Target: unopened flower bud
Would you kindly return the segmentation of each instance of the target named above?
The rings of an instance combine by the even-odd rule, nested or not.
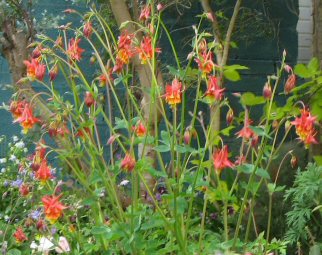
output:
[[[95,102],[95,100],[91,92],[87,91],[85,94],[85,103],[87,107],[91,107]]]
[[[275,119],[272,123],[272,125],[273,129],[277,129],[279,125],[279,122],[276,120]]]
[[[272,96],[272,90],[270,84],[267,82],[264,87],[263,90],[263,96],[266,100],[270,100]]]
[[[256,148],[256,146],[257,146],[259,141],[259,137],[257,135],[253,135],[251,142],[251,146],[254,148]]]
[[[285,84],[284,88],[284,92],[285,94],[289,94],[293,89],[295,87],[296,81],[296,76],[295,74],[291,74],[291,76],[290,74]]]
[[[191,135],[189,130],[185,130],[183,139],[185,144],[188,144],[186,145],[190,144],[191,139]]]
[[[160,11],[163,9],[163,5],[160,3],[158,4],[157,5],[157,10]]]
[[[226,119],[227,125],[231,125],[232,122],[234,118],[234,113],[232,109],[230,108],[226,115]]]
[[[90,38],[93,32],[93,28],[91,22],[86,22],[84,25],[83,33],[86,38]]]
[[[98,59],[94,56],[91,56],[90,59],[90,64],[94,64],[97,60]]]
[[[214,22],[214,17],[213,13],[209,12],[207,13],[206,14],[207,18],[212,22]]]
[[[293,169],[297,168],[298,166],[298,160],[296,156],[292,155],[291,161],[290,162]]]
[[[58,70],[58,66],[55,64],[51,69],[49,72],[50,80],[50,81],[54,81],[56,78],[58,74],[59,68]]]

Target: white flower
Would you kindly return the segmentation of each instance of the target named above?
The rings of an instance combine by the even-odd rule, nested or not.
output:
[[[28,151],[29,150],[25,147],[23,150],[26,154]]]
[[[48,239],[46,237],[42,237],[39,242],[38,248],[37,246],[39,252],[46,252],[54,248],[54,244]]]
[[[119,185],[120,186],[125,186],[131,181],[127,180],[122,180]]]
[[[6,168],[2,168],[1,171],[1,173],[5,173],[6,172]]]
[[[5,158],[0,158],[0,164],[6,163],[7,161],[7,159]]]
[[[17,160],[16,156],[12,154],[12,156],[11,154],[9,160],[14,162],[15,161]]]
[[[55,248],[55,251],[58,253],[66,253],[70,252],[70,247],[68,242],[66,238],[62,236],[59,237],[58,247]]]
[[[23,141],[20,141],[15,144],[16,147],[21,149],[25,147],[25,145]]]
[[[30,248],[34,250],[38,248],[38,245],[34,242],[36,241],[32,241],[31,245],[30,243]]]
[[[12,139],[15,143],[16,142],[20,139],[16,136],[13,136]]]

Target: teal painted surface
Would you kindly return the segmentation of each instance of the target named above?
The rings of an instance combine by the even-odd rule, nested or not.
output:
[[[265,1],[265,6],[261,4],[259,0],[244,0],[247,7],[255,9],[260,13],[265,13],[273,24],[278,24],[278,29],[275,28],[273,36],[261,36],[244,40],[237,37],[233,39],[238,44],[238,49],[233,49],[230,55],[229,64],[234,64],[236,63],[250,67],[250,70],[242,71],[242,81],[235,83],[228,82],[227,85],[226,95],[230,98],[234,109],[240,109],[240,106],[235,98],[231,97],[231,93],[235,92],[252,91],[257,94],[261,94],[267,75],[274,73],[279,62],[280,57],[284,47],[288,53],[288,63],[295,64],[297,57],[297,34],[296,29],[297,19],[296,10],[288,8],[291,1],[293,6],[298,6],[298,0],[293,0],[281,1],[277,0]],[[181,59],[185,60],[187,55],[191,50],[191,39],[193,35],[191,24],[199,22],[197,17],[202,11],[199,1],[192,1],[193,3],[191,10],[185,10],[181,16],[175,10],[164,13],[164,19],[174,39]],[[82,12],[87,11],[85,7],[80,5],[76,6],[72,5],[71,1],[59,0],[52,1],[46,0],[42,0],[37,6],[36,12],[38,17],[41,17],[46,9],[48,14],[59,15],[67,8],[77,8]],[[21,129],[18,125],[11,125],[12,119],[9,113],[2,110],[0,112],[0,134],[4,134],[9,136],[19,133]],[[174,65],[171,49],[168,43],[165,34],[163,34],[160,44],[163,50],[160,56],[164,63]],[[0,58],[0,80],[1,88],[11,80],[7,64],[3,58]],[[80,20],[75,15],[69,15],[67,19],[59,23],[64,24],[70,21],[76,26],[80,25]],[[11,91],[1,90],[0,98],[0,102],[8,102],[11,95]],[[66,84],[63,79],[58,78],[56,88],[58,91],[63,92],[67,90]],[[101,120],[99,120],[99,126],[101,126],[103,142],[109,136],[108,131],[103,125]],[[227,15],[231,11],[232,1],[222,0],[213,2],[220,2],[228,6],[227,11]],[[51,29],[43,32],[54,38],[57,34],[56,30]],[[94,74],[94,68],[87,68],[85,73],[90,79]],[[188,91],[188,99],[194,98],[194,94]],[[254,32],[246,29],[244,33],[250,34]],[[205,106],[201,108],[206,114],[208,110]],[[86,44],[82,41],[81,46],[87,48]],[[167,81],[172,77],[164,77]],[[41,88],[35,85],[36,90]],[[226,112],[223,112],[222,120]],[[82,66],[88,63],[83,62]],[[69,34],[70,38],[74,35]],[[90,53],[88,50],[85,55]],[[187,107],[191,109],[192,105]],[[183,37],[184,41],[180,41]]]

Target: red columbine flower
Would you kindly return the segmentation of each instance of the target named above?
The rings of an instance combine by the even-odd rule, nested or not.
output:
[[[296,81],[296,75],[292,73],[291,76],[290,74],[285,84],[284,88],[284,92],[285,94],[289,94],[293,89],[295,87]]]
[[[80,48],[78,44],[80,43],[81,39],[77,39],[73,38],[69,41],[67,53],[71,60],[78,61],[80,61],[82,57],[81,55],[85,50],[81,48]]]
[[[118,41],[118,49],[116,58],[116,62],[114,68],[113,67],[113,72],[119,72],[122,70],[123,66],[129,64],[130,60],[134,55],[135,54],[135,50],[132,45],[133,37],[134,39],[134,34],[128,34],[126,31],[120,35]]]
[[[130,172],[133,170],[136,164],[135,158],[133,158],[130,154],[126,154],[124,158],[121,163],[121,167],[122,169],[127,171]]]
[[[172,84],[166,86],[166,91],[165,98],[166,102],[170,105],[175,105],[181,102],[182,87],[182,83],[176,78],[172,81]]]
[[[227,125],[230,125],[233,121],[234,117],[234,113],[232,109],[230,108],[227,113],[226,116],[226,121]]]
[[[34,117],[33,114],[32,109],[28,103],[25,103],[23,112],[22,112],[21,116],[17,118],[14,122],[19,122],[23,128],[24,129],[24,133],[27,133],[29,129],[31,129],[35,124],[40,122],[40,120],[39,119]]]
[[[23,196],[27,196],[29,194],[30,188],[28,185],[24,184],[22,184],[19,189],[20,194]]]
[[[92,23],[90,22],[86,22],[84,25],[83,33],[86,38],[90,38],[93,32],[93,30]]]
[[[13,115],[14,119],[16,119],[20,117],[21,117],[22,114],[24,110],[25,105],[25,101],[12,101],[10,104],[9,109],[10,111]]]
[[[142,41],[140,47],[137,48],[137,50],[139,53],[139,58],[141,59],[141,63],[144,64],[146,64],[148,60],[152,59],[153,57],[154,52],[153,51],[152,38],[147,36],[145,36]],[[161,49],[159,48],[155,48],[155,52],[157,53],[161,53]]]
[[[213,159],[215,170],[218,174],[225,168],[233,168],[234,166],[234,165],[228,158],[228,148],[226,144],[221,150],[217,150],[213,155]]]
[[[26,65],[27,69],[27,77],[28,77],[32,80],[37,79],[41,81],[43,80],[45,74],[46,68],[46,66],[45,65],[40,63],[38,59],[31,59],[31,61],[26,60],[22,62]]]
[[[198,65],[199,70],[205,75],[205,74],[209,74],[213,69],[215,65],[212,59],[213,57],[213,56],[212,52],[209,51],[208,53],[204,52],[200,53],[198,58],[195,59],[195,60]]]
[[[218,84],[218,80],[217,77],[213,76],[210,76],[208,82],[208,87],[206,93],[205,92],[205,97],[212,101],[215,100],[219,101],[222,99],[223,95],[224,88],[220,88]]]
[[[21,243],[28,240],[28,239],[23,231],[24,230],[20,227],[18,227],[18,228],[14,234],[13,235],[15,238],[17,242],[17,243]]]
[[[145,21],[150,18],[151,13],[151,9],[150,5],[146,4],[148,5],[145,5],[141,11],[139,18],[141,21]]]
[[[136,135],[140,137],[142,137],[146,135],[147,131],[146,127],[144,125],[140,120],[137,125],[133,127],[133,129]]]
[[[59,200],[61,196],[62,195],[56,196],[52,195],[52,196],[47,195],[42,198],[42,202],[44,206],[44,212],[46,216],[47,219],[52,223],[53,223],[62,215],[62,211],[67,208],[67,207],[62,204]]]
[[[249,127],[252,121],[250,119],[246,119],[244,123],[244,127],[238,132],[237,133],[237,138],[245,138],[243,139],[248,140],[254,136],[254,134],[253,130]]]
[[[301,109],[301,116],[292,121],[291,124],[295,126],[297,135],[299,136],[299,139],[303,141],[306,147],[310,144],[317,144],[317,142],[315,138],[316,132],[314,128],[314,123],[316,122],[317,118],[316,116],[312,116],[310,112],[305,109]]]
[[[32,162],[31,167],[33,171],[38,171],[39,168],[42,161],[43,162],[45,160],[46,150],[46,148],[40,145],[38,145],[34,154],[32,157]],[[39,141],[44,144],[44,141]]]
[[[47,180],[52,178],[52,175],[49,167],[48,166],[46,158],[45,160],[44,158],[40,164],[39,169],[36,171],[35,176],[37,179],[43,182],[46,182]]]

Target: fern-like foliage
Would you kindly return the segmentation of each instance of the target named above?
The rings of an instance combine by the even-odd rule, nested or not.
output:
[[[286,200],[290,200],[292,204],[292,209],[286,214],[287,218],[288,231],[286,233],[286,238],[291,244],[300,241],[308,241],[310,232],[310,238],[318,238],[321,230],[321,209],[313,210],[321,205],[322,191],[322,166],[318,166],[309,162],[307,170],[302,172],[298,170],[293,187],[287,190],[284,199]]]

